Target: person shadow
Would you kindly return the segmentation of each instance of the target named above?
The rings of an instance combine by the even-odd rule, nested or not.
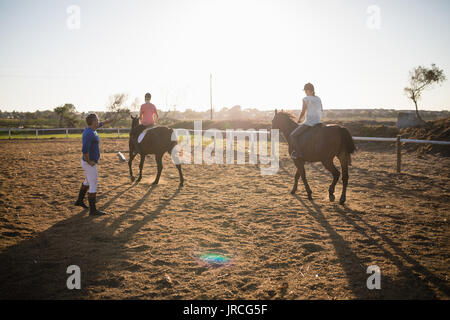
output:
[[[0,253],[0,299],[85,299],[91,297],[94,292],[101,295],[106,288],[122,288],[124,280],[120,272],[134,267],[124,262],[130,257],[130,251],[127,245],[135,236],[143,226],[155,219],[180,192],[180,186],[175,190],[153,210],[149,212],[136,212],[150,196],[153,190],[159,186],[151,186],[147,189],[145,194],[131,206],[127,211],[112,219],[107,216],[97,217],[88,217],[88,209],[84,209],[68,218],[57,223],[31,239],[24,240]],[[127,183],[115,187],[103,193],[100,199],[112,194],[111,199],[99,206],[102,210],[106,209],[135,186]],[[81,273],[81,290],[69,290],[67,286],[67,279],[71,276],[67,272],[67,268],[72,265],[80,266]]]

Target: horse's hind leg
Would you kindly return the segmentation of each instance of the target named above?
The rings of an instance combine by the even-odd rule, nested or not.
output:
[[[157,163],[157,175],[153,183],[151,184],[156,185],[160,182],[159,181],[163,167],[162,159],[162,155],[155,155],[155,159]]]
[[[342,205],[345,203],[346,199],[346,192],[348,183],[349,175],[348,173],[349,155],[345,153],[338,156],[341,164],[342,171],[342,175],[343,187],[342,192],[339,203]]]
[[[325,167],[325,168],[331,172],[333,176],[333,180],[330,186],[329,187],[329,199],[330,201],[334,201],[335,199],[334,193],[335,191],[335,187],[339,178],[340,174],[339,170],[334,166],[333,159],[330,160],[322,161],[322,163]]]
[[[181,166],[182,165],[178,164],[176,166],[178,170],[180,178],[180,186],[183,186],[184,184],[184,178],[182,173]]]

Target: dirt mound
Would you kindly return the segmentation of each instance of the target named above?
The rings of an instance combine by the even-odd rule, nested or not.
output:
[[[419,127],[414,127],[402,129],[399,131],[403,138],[426,140],[450,141],[450,117],[440,119],[433,121],[427,122],[429,126]],[[446,145],[417,144],[416,144],[406,144],[405,148],[410,151],[414,151],[423,154],[439,154],[446,157],[450,157],[450,146]]]
[[[398,133],[398,129],[394,124],[390,123],[386,123],[373,121],[360,120],[358,121],[325,121],[326,124],[331,124],[331,123],[340,125],[348,129],[352,136],[369,137],[395,137]]]

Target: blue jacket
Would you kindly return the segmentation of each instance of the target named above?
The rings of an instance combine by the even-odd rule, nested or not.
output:
[[[99,158],[100,158],[99,139],[97,132],[89,127],[86,127],[83,132],[82,137],[82,153],[84,154],[88,153],[89,155],[89,159],[93,161],[98,162]],[[103,123],[99,123],[99,127],[101,127]]]

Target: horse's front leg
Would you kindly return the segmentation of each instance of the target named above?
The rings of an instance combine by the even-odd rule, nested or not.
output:
[[[311,200],[312,200],[312,190],[310,188],[306,178],[306,174],[304,166],[304,164],[303,162],[301,169],[301,175],[303,183],[305,187],[305,189],[308,195],[308,199]]]
[[[153,185],[157,185],[159,182],[159,181],[163,167],[162,159],[162,155],[155,155],[155,159],[157,163],[157,175],[153,183]]]
[[[140,155],[140,159],[139,170],[140,170],[139,175],[137,181],[138,183],[142,178],[142,172],[145,160],[145,155],[140,154],[142,155]]]
[[[128,167],[129,165],[130,178],[132,182],[136,179],[135,178],[133,175],[132,167],[132,163],[136,155],[136,153],[134,153],[134,152],[130,150],[129,154]]]

